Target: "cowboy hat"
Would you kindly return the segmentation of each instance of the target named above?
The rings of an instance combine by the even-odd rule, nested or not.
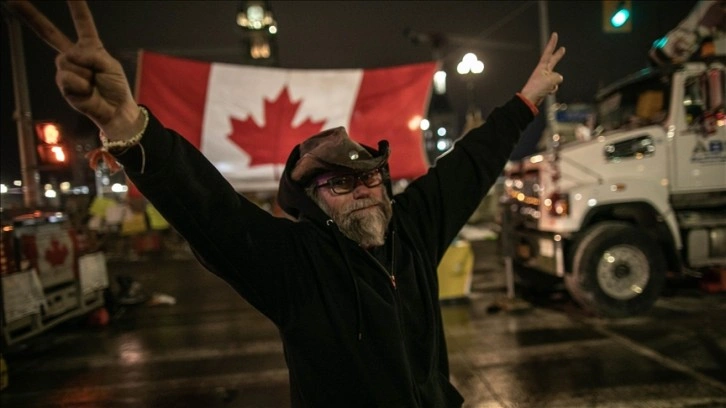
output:
[[[321,132],[308,138],[299,145],[300,156],[291,173],[292,180],[305,183],[314,176],[326,171],[342,171],[363,172],[372,170],[381,167],[386,163],[390,153],[387,142],[379,142],[380,153],[374,157],[371,150],[352,140],[344,127],[336,127]]]

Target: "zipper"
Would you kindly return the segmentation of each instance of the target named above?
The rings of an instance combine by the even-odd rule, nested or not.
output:
[[[395,273],[392,271],[387,270],[374,256],[366,251],[366,252],[371,259],[375,262],[386,275],[389,279],[394,290],[397,289]]]
[[[394,290],[396,290],[397,286],[395,274],[394,269],[395,264],[394,260],[395,252],[395,230],[391,232],[391,269],[390,271],[378,261],[379,260],[364,248],[364,252],[376,263],[389,279]],[[326,226],[335,225],[335,223],[331,218],[325,221]]]
[[[404,325],[401,323],[402,309],[401,303],[397,289],[395,270],[395,230],[391,230],[391,252],[390,256],[391,262],[391,269],[390,271],[383,266],[377,258],[367,251],[365,251],[384,272],[389,277],[394,293],[394,298],[396,306],[396,323],[400,335],[400,339],[404,357],[406,361],[407,366],[410,367],[410,358],[408,350],[405,346],[406,344],[406,333]],[[420,392],[416,392],[416,387],[413,378],[411,378],[409,388],[420,401]]]
[[[394,290],[397,290],[397,285],[394,266],[395,267],[395,231],[391,231],[391,268],[390,272],[384,265],[382,265],[378,259],[367,251],[365,251],[366,253],[384,272],[389,279]]]

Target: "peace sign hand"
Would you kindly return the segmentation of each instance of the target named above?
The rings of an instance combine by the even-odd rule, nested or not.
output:
[[[553,32],[538,63],[527,82],[521,90],[521,94],[534,104],[539,105],[548,94],[552,94],[556,92],[563,81],[563,75],[553,71],[557,64],[565,54],[565,48],[561,47],[555,51],[558,38],[558,34]]]
[[[7,1],[10,8],[20,15],[39,37],[60,53],[56,58],[56,84],[67,102],[75,109],[90,118],[105,134],[111,140],[121,140],[129,138],[143,129],[143,118],[134,99],[121,64],[106,51],[98,35],[92,15],[86,2],[72,0],[68,4],[78,38],[75,43],[67,37],[45,16],[28,1]]]

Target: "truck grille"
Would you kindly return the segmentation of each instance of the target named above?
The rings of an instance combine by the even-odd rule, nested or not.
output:
[[[507,176],[505,183],[503,202],[507,215],[515,228],[537,228],[538,221],[541,215],[540,210],[540,195],[539,172],[535,170],[522,173],[513,173]]]

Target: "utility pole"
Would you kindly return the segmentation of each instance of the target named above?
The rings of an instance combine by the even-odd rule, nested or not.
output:
[[[35,150],[35,143],[32,116],[28,88],[21,26],[16,16],[8,8],[3,2],[3,14],[8,24],[15,105],[14,118],[16,122],[23,189],[24,204],[27,209],[36,209],[40,203],[39,174],[38,165]]]
[[[504,262],[506,289],[506,297],[498,300],[491,306],[499,308],[509,311],[516,311],[528,309],[532,306],[529,303],[517,297],[515,291],[515,281],[513,259],[514,248],[512,232],[512,221],[508,219],[511,216],[509,210],[503,212],[502,230],[500,235],[500,239],[503,245],[502,250]],[[547,0],[538,0],[539,10],[540,46],[542,52],[548,43],[550,33]],[[555,103],[555,98],[553,94],[548,94],[545,99],[542,109],[546,119],[546,125],[545,134],[552,135],[556,125],[554,116],[551,111]],[[548,145],[553,144],[548,141]]]
[[[550,32],[547,0],[538,0],[539,10],[540,42],[541,53],[544,50],[550,37]],[[554,94],[548,94],[545,98],[543,113],[544,113],[546,120],[546,134],[553,135],[556,127],[554,115],[551,111],[553,108],[556,101]]]

